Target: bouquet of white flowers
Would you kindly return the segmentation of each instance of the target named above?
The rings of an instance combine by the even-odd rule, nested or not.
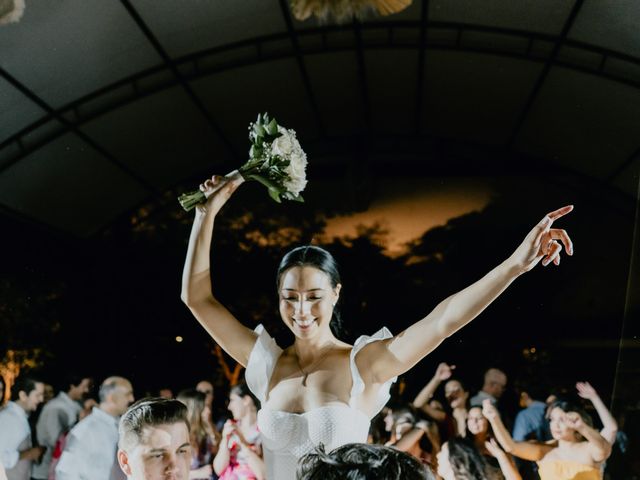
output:
[[[278,125],[275,119],[270,119],[267,113],[258,116],[256,122],[249,125],[249,137],[251,144],[249,160],[237,170],[245,180],[255,180],[266,186],[272,199],[279,203],[283,199],[303,202],[301,194],[307,184],[306,175],[307,158],[296,137],[296,132]],[[178,199],[183,208],[188,212],[198,204],[206,202],[205,193],[198,191],[182,194]]]

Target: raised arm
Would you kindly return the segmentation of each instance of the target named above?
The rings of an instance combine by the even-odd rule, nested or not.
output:
[[[490,304],[520,275],[532,269],[541,261],[545,266],[552,262],[559,266],[561,248],[559,239],[569,254],[573,253],[572,243],[568,235],[564,230],[551,228],[553,222],[571,211],[573,207],[567,206],[548,214],[533,228],[510,257],[479,280],[468,287],[444,300],[427,316],[396,336],[384,341],[371,343],[360,351],[356,360],[360,371],[367,375],[372,383],[382,383],[405,372],[432,351],[445,339],[473,320],[477,316]]]
[[[224,425],[222,433],[222,437],[218,451],[213,460],[213,468],[215,473],[219,476],[226,469],[230,462],[231,457],[231,453],[228,445],[230,437],[234,431],[233,422],[232,420],[227,420]]]
[[[214,177],[199,187],[208,197],[207,203],[196,207],[196,213],[191,233],[183,272],[181,297],[198,321],[218,344],[241,365],[246,366],[256,338],[254,332],[240,323],[214,296],[212,289],[210,265],[210,252],[214,219],[220,209],[235,190],[245,180],[236,171],[226,177]]]
[[[616,421],[594,388],[587,382],[578,382],[576,385],[577,390],[580,397],[590,400],[597,412],[603,425],[603,429],[599,432],[611,445],[615,442],[618,426]]]
[[[432,418],[438,421],[443,421],[446,416],[445,412],[431,407],[428,403],[435,393],[441,382],[446,380],[451,377],[453,368],[454,370],[456,365],[449,365],[445,363],[440,363],[433,377],[419,393],[413,401],[413,406],[422,410]]]
[[[607,459],[611,453],[611,445],[599,432],[588,425],[584,422],[579,414],[575,412],[569,412],[565,414],[565,424],[579,433],[588,441],[589,452],[594,462],[599,463]]]
[[[495,437],[504,451],[522,459],[532,461],[537,461],[543,458],[553,447],[549,445],[529,442],[515,442],[504,425],[497,410],[488,398],[483,401],[483,415],[487,418],[491,425]]]
[[[486,448],[493,457],[497,459],[505,480],[522,480],[521,476],[509,455],[504,451],[500,447],[493,438],[485,443]]]

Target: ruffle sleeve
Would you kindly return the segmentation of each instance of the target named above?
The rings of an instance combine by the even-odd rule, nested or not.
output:
[[[282,352],[282,350],[271,336],[267,333],[262,324],[259,324],[254,330],[258,335],[254,346],[250,354],[245,374],[245,379],[248,387],[255,396],[262,402],[266,401],[270,379],[277,361]]]
[[[359,337],[354,344],[350,356],[350,366],[352,379],[353,383],[350,396],[350,406],[356,409],[356,403],[359,396],[364,392],[365,386],[364,382],[355,362],[355,358],[358,352],[364,347],[370,343],[394,337],[386,327],[384,327],[371,336],[364,335]],[[373,415],[377,414],[384,406],[390,398],[389,391],[392,383],[396,382],[397,378],[396,376],[383,384],[379,389],[375,404],[375,411]]]

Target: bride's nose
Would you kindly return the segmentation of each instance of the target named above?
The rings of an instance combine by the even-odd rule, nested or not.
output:
[[[309,301],[303,301],[305,300],[296,302],[295,307],[295,314],[301,317],[303,317],[309,315],[311,310],[311,302]]]

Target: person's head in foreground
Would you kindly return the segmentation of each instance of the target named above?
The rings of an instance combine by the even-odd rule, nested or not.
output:
[[[420,461],[408,454],[390,447],[379,445],[352,443],[339,447],[328,453],[326,453],[322,444],[316,450],[299,459],[296,480],[378,480],[433,480],[434,476]]]
[[[437,474],[444,480],[456,480],[460,479],[477,480],[484,480],[494,478],[499,472],[488,464],[487,462],[471,441],[459,438],[452,438],[443,444],[441,449],[437,456]]]
[[[159,398],[145,398],[132,405],[121,418],[119,424],[118,463],[128,479],[137,480],[188,480],[191,460],[192,456],[186,406],[178,400]]]

